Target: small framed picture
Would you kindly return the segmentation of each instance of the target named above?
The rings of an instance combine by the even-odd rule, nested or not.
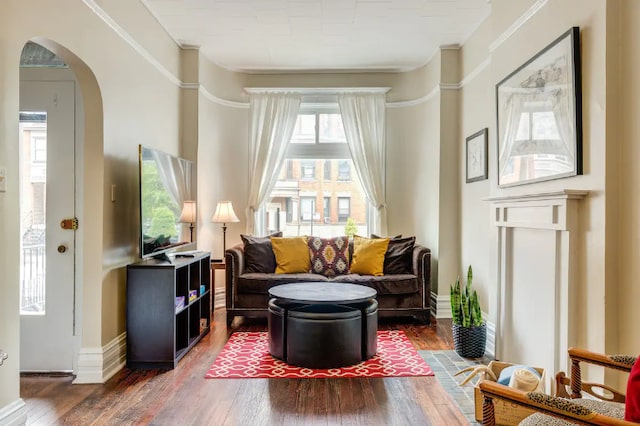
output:
[[[487,156],[488,146],[488,127],[481,130],[466,138],[466,183],[467,183],[488,179],[488,160]]]

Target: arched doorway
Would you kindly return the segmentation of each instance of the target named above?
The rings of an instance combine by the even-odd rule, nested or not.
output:
[[[102,200],[96,189],[102,188],[103,176],[102,102],[95,76],[84,62],[66,48],[48,39],[36,38],[23,47],[21,65],[21,156],[21,213],[21,371],[64,371],[78,374],[78,359],[83,343],[83,317],[96,324],[90,316],[101,314],[92,307],[100,303],[99,298],[91,303],[92,287],[100,282],[101,248],[88,252],[87,248],[102,240]],[[75,225],[75,218],[79,220],[77,230],[72,229]]]

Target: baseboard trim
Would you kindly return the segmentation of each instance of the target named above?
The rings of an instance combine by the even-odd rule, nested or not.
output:
[[[225,293],[225,289],[223,288],[216,288],[214,292],[214,309],[224,308],[226,304]]]
[[[436,319],[443,318],[452,318],[450,295],[436,295]]]
[[[27,420],[27,414],[26,405],[24,401],[20,397],[19,399],[1,408],[0,409],[0,425],[13,426],[24,425]]]
[[[126,331],[101,348],[81,348],[78,357],[78,370],[73,384],[87,384],[104,383],[126,365]]]
[[[495,347],[496,329],[495,324],[487,319],[487,315],[483,311],[483,317],[487,325],[487,337],[485,351],[486,356],[491,357],[489,358],[495,359]]]

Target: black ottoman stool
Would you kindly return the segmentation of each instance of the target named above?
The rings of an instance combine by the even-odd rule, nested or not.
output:
[[[362,314],[360,310],[352,307],[337,305],[326,304],[322,305],[309,305],[288,309],[288,315],[286,335],[286,363],[293,365],[303,367],[323,369],[341,367],[356,364],[362,361]]]

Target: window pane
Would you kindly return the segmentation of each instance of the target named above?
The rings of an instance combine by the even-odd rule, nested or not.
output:
[[[319,114],[319,143],[347,143],[342,121],[341,114]]]
[[[327,181],[331,180],[331,168],[332,164],[331,161],[327,160],[325,160],[324,163],[324,180],[328,180]]]
[[[338,180],[341,181],[350,181],[351,179],[351,161],[349,160],[340,160],[338,163]]]
[[[293,161],[291,160],[285,160],[286,162],[286,178],[288,179],[292,179],[294,176],[293,165]]]
[[[544,112],[534,112],[532,115],[532,138],[535,140],[559,140],[560,138],[554,114],[552,111],[546,111]]]
[[[38,113],[20,112],[20,155],[22,163],[21,172],[20,204],[21,226],[21,251],[20,274],[21,278],[20,293],[20,315],[45,315],[46,275],[46,261],[45,254],[46,232],[46,164],[47,133],[46,112]]]
[[[331,217],[331,197],[326,197],[325,195],[323,202],[323,218],[325,223],[330,223]]]
[[[338,220],[341,222],[346,222],[346,221],[350,216],[350,210],[351,212],[350,203],[350,198],[344,197],[339,197],[338,200]]]
[[[367,204],[361,184],[356,174],[350,172],[351,180],[345,181],[338,180],[338,176],[335,172],[331,179],[306,179],[301,175],[290,179],[286,179],[286,173],[283,169],[268,202],[270,211],[279,213],[279,218],[276,226],[270,226],[262,232],[268,233],[282,231],[285,236],[306,235],[312,235],[324,237],[345,236],[345,223],[350,216],[357,226],[359,235],[367,235]],[[343,164],[343,170],[348,165],[349,171],[353,170],[352,160],[324,160],[290,159],[293,169],[303,171],[302,163],[317,164],[322,160],[325,164],[329,164],[332,170],[338,170],[339,164]],[[272,225],[276,221],[264,221]]]
[[[304,221],[312,221],[315,211],[315,197],[300,197],[300,210],[301,212],[300,219]]]
[[[306,179],[314,179],[315,177],[315,160],[303,160],[300,162],[301,166],[301,178]]]
[[[315,143],[315,132],[316,114],[299,114],[297,118],[293,133],[291,140],[291,143]]]

